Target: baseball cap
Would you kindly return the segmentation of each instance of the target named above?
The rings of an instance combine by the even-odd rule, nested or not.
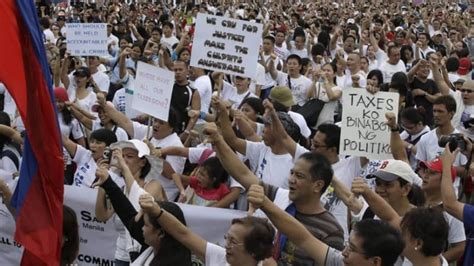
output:
[[[269,98],[274,101],[278,102],[286,107],[290,107],[294,105],[295,104],[291,90],[288,87],[284,86],[277,86],[273,88],[272,88],[270,92]]]
[[[62,102],[65,102],[69,100],[69,98],[67,92],[64,88],[60,87],[55,87],[54,90],[54,95],[56,99]]]
[[[410,166],[410,165],[403,161],[399,160],[390,159],[382,161],[380,166],[378,170],[372,174],[368,175],[367,178],[379,178],[385,181],[391,182],[400,178],[406,181],[411,184],[413,184],[414,179],[413,179],[416,174]]]
[[[86,67],[78,67],[80,68],[76,69],[73,75],[75,76],[86,77],[90,77],[91,75],[91,74],[88,68]]]
[[[465,81],[464,79],[460,78],[458,79],[452,83],[454,84],[458,84],[459,83],[463,84]]]
[[[138,157],[141,158],[145,156],[150,155],[150,150],[148,146],[142,141],[135,139],[130,140],[120,141],[113,144],[111,146],[112,149],[119,148],[119,149],[130,148],[138,151]]]
[[[355,24],[355,20],[353,18],[349,18],[347,21],[347,24]]]
[[[422,168],[429,169],[437,172],[442,173],[442,161],[438,158],[434,159],[436,160],[428,161],[420,161],[419,163],[419,167]],[[456,170],[453,165],[452,167],[451,165],[451,177],[453,181],[455,180],[456,176]]]
[[[464,57],[459,60],[459,67],[457,71],[458,74],[461,75],[465,75],[470,71],[471,67],[472,66],[471,61],[468,57]]]

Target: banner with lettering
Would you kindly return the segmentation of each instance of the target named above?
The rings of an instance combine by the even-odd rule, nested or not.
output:
[[[0,265],[5,266],[15,266],[19,265],[22,257],[23,251],[22,246],[14,241],[15,225],[15,221],[13,217],[5,205],[0,201]]]
[[[80,243],[79,254],[76,262],[80,265],[113,265],[116,247],[116,241],[118,236],[118,232],[115,228],[114,216],[106,222],[100,222],[95,217],[95,208],[97,196],[97,190],[85,187],[69,186],[65,184],[64,193],[64,204],[72,208],[76,213],[79,227]]]
[[[193,46],[193,51],[191,57],[191,66],[222,72],[227,74],[255,78],[256,75],[259,49],[262,42],[262,32],[263,28],[262,24],[230,18],[199,13],[196,22],[196,31],[194,35]]]
[[[386,124],[385,113],[388,112],[398,113],[399,93],[379,92],[372,94],[363,89],[352,89],[343,90],[343,109],[341,127],[340,154],[345,155],[364,156],[373,159],[388,159],[393,158],[391,153],[390,142],[390,129]]]

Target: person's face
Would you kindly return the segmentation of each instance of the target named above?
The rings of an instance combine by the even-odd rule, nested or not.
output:
[[[129,47],[129,43],[124,39],[121,39],[119,43],[120,49],[123,50],[128,47]]]
[[[94,161],[96,161],[102,158],[103,156],[104,151],[106,147],[106,143],[104,142],[93,139],[90,140],[90,145],[89,150],[91,151]]]
[[[300,50],[304,48],[305,42],[305,41],[304,37],[300,36],[297,36],[295,39],[295,44],[296,48]]]
[[[420,133],[423,130],[424,126],[422,122],[420,122],[416,124],[410,122],[403,118],[401,120],[401,125],[404,130],[409,134],[412,135],[416,135]]]
[[[360,60],[358,56],[354,54],[349,54],[347,61],[347,67],[349,68],[356,67],[360,66]]]
[[[163,33],[166,37],[170,37],[172,33],[172,29],[168,26],[164,26],[163,29]]]
[[[418,39],[423,46],[426,45],[427,45],[428,40],[427,39],[425,35],[420,35]]]
[[[285,34],[281,32],[278,32],[275,37],[275,40],[276,44],[281,45],[285,40]]]
[[[450,41],[453,43],[456,43],[458,40],[458,33],[455,31],[451,31],[449,34]]]
[[[319,152],[320,153],[326,157],[329,157],[329,150],[326,144],[326,136],[325,134],[318,131],[313,138],[311,142],[311,150],[315,152]]]
[[[188,51],[184,51],[180,54],[180,58],[179,59],[187,62],[188,60],[189,62],[190,57],[190,53]]]
[[[65,103],[63,101],[56,98],[56,106],[59,112],[63,111],[63,110],[65,107]]]
[[[347,53],[349,53],[353,52],[355,46],[355,42],[354,38],[346,38],[346,39],[343,44],[344,51]]]
[[[132,173],[133,174],[137,173],[141,168],[143,168],[146,163],[146,158],[139,158],[138,155],[138,151],[134,149],[128,148],[123,148],[122,151],[123,158],[125,162],[129,168]]]
[[[271,125],[267,124],[265,124],[262,135],[262,139],[263,139],[265,145],[270,146],[274,144],[275,142],[274,136],[272,132]]]
[[[98,57],[92,56],[91,56],[87,58],[89,67],[96,67],[100,65],[100,61]]]
[[[360,62],[361,69],[365,71],[366,73],[368,70],[369,64],[367,60],[365,59],[361,59],[361,64]]]
[[[241,112],[248,118],[253,121],[256,121],[257,119],[257,114],[253,108],[249,105],[246,103],[244,103],[241,108]]]
[[[434,124],[437,126],[443,126],[447,124],[447,123],[451,123],[452,114],[448,112],[444,104],[434,104],[433,107],[433,112]]]
[[[150,221],[150,217],[146,214],[144,214],[144,224],[142,228],[144,240],[145,243],[151,246],[155,246],[156,244],[160,242],[160,230],[154,228]]]
[[[306,201],[312,198],[316,189],[316,186],[321,186],[322,180],[320,180],[313,182],[312,177],[310,171],[311,163],[305,159],[299,158],[295,163],[292,169],[288,180],[289,186],[289,199],[295,202],[301,201]]]
[[[251,81],[247,78],[240,77],[236,77],[234,80],[236,88],[241,91],[246,90],[248,89],[250,82]]]
[[[51,30],[55,36],[58,36],[59,34],[59,30],[60,32],[59,26],[53,26],[52,25]]]
[[[436,35],[434,36],[433,37],[433,42],[436,44],[441,44],[442,42],[442,35]]]
[[[369,46],[367,49],[367,55],[371,58],[375,57],[375,51],[373,46]]]
[[[108,36],[112,33],[113,27],[112,25],[107,25],[107,34]]]
[[[455,43],[455,49],[458,51],[462,50],[464,47],[463,42],[459,41]]]
[[[138,47],[133,47],[132,50],[131,54],[131,58],[134,60],[138,60],[140,57],[142,52],[140,48]]]
[[[404,56],[406,59],[410,59],[413,58],[413,54],[412,51],[409,50],[409,49],[405,49],[407,50],[404,50]]]
[[[391,51],[389,55],[389,62],[392,64],[397,64],[399,62],[400,58],[400,49],[398,48],[391,48]]]
[[[369,85],[373,87],[377,87],[379,86],[379,82],[376,76],[372,76],[371,78],[367,79],[367,85]]]
[[[152,31],[151,35],[153,42],[155,42],[159,43],[161,39],[161,35],[159,31]]]
[[[427,62],[421,61],[423,62],[419,62],[420,66],[415,74],[419,77],[423,79],[425,79],[429,76],[430,70],[429,64]]]
[[[187,80],[188,72],[188,68],[184,62],[183,62],[178,61],[174,63],[175,80],[178,82],[182,82],[186,80]]]
[[[88,81],[90,80],[88,79],[90,78],[79,75],[76,75],[75,74],[74,79],[76,82],[78,88],[80,87],[84,87],[86,86]]]
[[[272,51],[273,45],[272,41],[271,41],[267,39],[266,38],[263,42],[263,48],[264,52],[270,52]]]
[[[335,73],[333,69],[330,65],[324,65],[322,69],[323,73],[328,79],[329,80],[333,79],[335,77]]]
[[[435,30],[439,30],[441,26],[441,25],[440,21],[436,20],[435,19],[432,23],[432,25]]]
[[[407,196],[407,190],[405,187],[409,185],[407,185],[403,187],[400,185],[400,181],[396,180],[390,181],[386,181],[379,179],[381,178],[376,178],[376,181],[375,192],[391,205],[393,206],[395,204],[399,203],[401,199]]]
[[[101,108],[99,108],[98,113],[99,118],[101,122],[101,123],[105,124],[111,122],[111,120],[107,113]]]
[[[226,259],[227,263],[231,265],[241,265],[242,259],[252,257],[245,249],[244,243],[246,235],[248,235],[249,229],[244,226],[244,225],[236,223],[236,224],[231,225],[225,237],[225,241]]]
[[[396,35],[396,40],[395,38],[396,43],[400,45],[401,44],[403,44],[405,39],[404,38],[403,34],[400,34],[400,33]]]
[[[287,69],[289,74],[295,74],[299,73],[300,69],[301,69],[301,65],[299,63],[297,59],[289,59],[287,62]]]
[[[342,252],[344,265],[349,266],[362,266],[377,265],[373,263],[373,258],[368,258],[362,248],[363,244],[363,239],[359,236],[353,231],[350,234],[349,240]]]
[[[158,119],[155,119],[155,121],[153,124],[153,137],[156,139],[162,139],[166,137],[172,133],[173,132],[173,128],[166,122],[162,120]]]
[[[200,167],[198,172],[197,173],[197,179],[203,188],[211,188],[212,186],[212,179],[211,179],[207,170],[205,167]]]
[[[441,182],[441,178],[442,174],[441,173],[425,167],[423,167],[419,170],[419,174],[422,179],[422,185],[421,187],[424,192],[437,191],[440,189]]]
[[[463,98],[463,102],[466,104],[470,105],[474,103],[474,88],[473,83],[466,83],[466,82],[463,84],[461,84],[461,88],[458,90],[460,91]]]

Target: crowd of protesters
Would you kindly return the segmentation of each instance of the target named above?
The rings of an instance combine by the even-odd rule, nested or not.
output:
[[[44,34],[44,44],[53,82],[59,124],[64,144],[65,185],[98,189],[95,217],[103,222],[114,218],[119,235],[116,242],[115,265],[192,265],[192,254],[208,265],[474,265],[474,165],[472,161],[474,133],[474,85],[472,67],[474,56],[474,24],[469,3],[462,1],[210,1],[111,1],[67,1],[56,4],[37,0],[39,22]],[[250,48],[260,51],[255,79],[190,66],[196,18],[200,12],[263,24],[262,42]],[[381,91],[399,94],[399,114],[385,113],[393,160],[378,160],[340,154],[341,120],[344,109],[342,94],[353,87],[375,95]],[[16,111],[15,103],[0,80],[1,105],[0,122],[0,191],[5,205],[9,205],[20,168],[23,124]],[[131,108],[138,61],[174,71],[175,79],[167,122]],[[249,216],[233,220],[222,247],[206,241],[188,228],[182,210],[175,202],[217,208],[228,208],[249,211]],[[71,56],[67,48],[67,23],[107,23],[108,56]],[[63,265],[75,263],[79,241],[74,211],[65,206]],[[320,101],[312,114],[306,111],[315,98]]]

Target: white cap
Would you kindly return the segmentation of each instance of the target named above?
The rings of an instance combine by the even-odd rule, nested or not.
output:
[[[434,32],[432,36],[433,38],[433,36],[442,35],[442,32],[438,30]]]
[[[347,24],[355,24],[355,20],[353,18],[349,18],[347,21]]]
[[[372,174],[367,176],[367,178],[379,178],[383,180],[388,182],[396,180],[400,178],[406,181],[411,184],[413,184],[414,178],[416,174],[410,166],[410,165],[403,161],[399,160],[389,159],[391,160],[386,160],[382,161],[380,166],[378,170]]]
[[[146,156],[150,155],[150,150],[147,144],[142,141],[136,139],[132,139],[132,140],[121,141],[111,144],[111,149],[120,148],[118,149],[130,148],[138,151],[138,157],[141,158],[144,156]]]

